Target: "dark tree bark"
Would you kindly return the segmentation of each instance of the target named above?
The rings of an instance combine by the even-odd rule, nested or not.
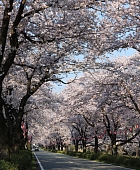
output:
[[[78,152],[79,140],[77,138],[75,141],[75,152]]]
[[[95,145],[94,152],[97,153],[98,151],[98,138],[95,134]]]

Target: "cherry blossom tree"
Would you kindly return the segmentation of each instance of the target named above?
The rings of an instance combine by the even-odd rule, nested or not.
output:
[[[108,69],[111,74],[109,77],[113,77],[111,82],[111,79],[107,82],[104,81],[105,86],[106,86],[104,90],[101,104],[103,107],[102,109],[104,118],[103,120],[105,125],[106,126],[108,135],[109,135],[112,142],[113,151],[116,155],[117,151],[117,147],[133,141],[139,138],[139,134],[140,132],[138,124],[139,120],[139,86],[138,88],[139,80],[139,69],[138,65],[139,57],[139,53],[131,57],[122,57],[121,59],[117,59],[113,64],[114,68],[110,66],[110,68]],[[104,104],[106,105],[105,109],[104,111]],[[124,132],[119,132],[121,127],[121,130]],[[108,91],[108,95],[106,94]],[[112,118],[108,117],[112,116]],[[123,135],[119,134],[123,133]],[[138,140],[137,143],[139,142]]]
[[[68,120],[68,122],[72,120],[73,124],[71,124],[71,129],[73,126],[77,135],[77,136],[73,138],[77,139],[77,143],[82,139],[84,139],[84,147],[85,149],[87,144],[91,144],[94,148],[95,152],[99,151],[98,150],[98,146],[102,144],[101,143],[99,144],[98,142],[98,138],[104,137],[103,136],[105,129],[101,123],[100,123],[102,119],[101,120],[100,114],[96,114],[97,106],[97,101],[96,101],[98,97],[96,96],[98,91],[96,86],[92,81],[94,80],[91,80],[89,74],[85,74],[85,75],[78,79],[75,83],[71,83],[62,93],[64,97],[64,102],[61,109],[63,113]],[[85,135],[81,134],[81,131],[86,134]],[[79,121],[78,117],[81,116]],[[79,139],[79,136],[83,136],[81,137]],[[85,130],[82,129],[87,129]]]
[[[139,125],[139,83],[139,52],[133,56],[129,57],[122,57],[114,61],[110,61],[102,63],[102,68],[96,70],[91,73],[93,74],[86,74],[77,81],[69,86],[65,92],[65,99],[67,102],[66,109],[64,106],[64,112],[68,112],[68,116],[72,116],[76,112],[84,116],[85,120],[92,126],[94,130],[100,134],[100,137],[105,138],[107,134],[110,138],[112,150],[113,154],[117,154],[117,150],[119,146],[123,146],[128,143],[135,142],[139,143],[139,132],[140,134]],[[103,132],[96,131],[102,128]]]
[[[84,53],[85,34],[84,32],[88,31],[87,22],[88,24],[88,16],[94,16],[93,11],[89,12],[90,11],[83,6],[93,5],[94,3],[89,2],[87,3],[83,1],[77,2],[70,1],[66,2],[54,1],[28,1],[24,0],[20,1],[7,0],[3,0],[0,4],[1,27],[0,46],[0,97],[1,95],[0,102],[1,139],[5,139],[6,133],[5,127],[10,129],[10,126],[6,126],[6,121],[9,115],[8,110],[12,108],[16,113],[15,115],[10,111],[12,119],[16,119],[14,126],[16,137],[15,136],[14,150],[18,150],[21,131],[21,123],[24,113],[24,109],[27,101],[41,86],[44,82],[53,81],[61,81],[58,74],[67,72],[73,69],[75,61],[73,56],[77,55],[83,51]],[[12,93],[17,92],[20,97],[17,104],[11,105],[11,101],[7,100],[8,96],[5,95],[6,87],[12,86]],[[15,82],[8,80],[12,77],[12,79],[21,80],[19,85],[15,87]],[[83,15],[82,20],[79,17],[82,11]],[[83,25],[80,22],[84,19]],[[3,94],[6,97],[3,99]],[[79,22],[76,18],[80,19]]]
[[[78,114],[74,116],[73,116],[68,120],[69,124],[70,126],[71,124],[71,130],[72,134],[71,135],[73,143],[75,146],[75,151],[78,152],[79,141],[80,142],[81,140],[81,144],[82,146],[83,152],[86,152],[86,146],[88,142],[89,137],[91,137],[92,133],[91,129],[89,125],[85,120],[82,115]]]
[[[6,143],[6,147],[8,140],[7,134],[10,133],[10,141],[13,141],[9,146],[16,152],[20,147],[21,131],[21,122],[25,112],[25,107],[27,102],[39,89],[45,82],[53,81],[58,82],[62,81],[62,74],[79,69],[79,67],[93,67],[96,59],[100,55],[119,49],[131,47],[139,51],[139,2],[123,0],[116,1],[87,1],[83,0],[77,1],[65,0],[67,1],[48,1],[38,0],[34,1],[30,0],[29,1],[23,0],[19,1],[9,0],[3,0],[0,4],[0,24],[1,29],[0,40],[0,135],[1,147]],[[85,55],[85,60],[83,63],[74,58],[80,54]],[[16,135],[13,140],[12,139],[12,131]],[[14,131],[10,128],[14,125]]]
[[[88,43],[90,49],[91,49],[85,58],[86,68],[90,66],[90,68],[94,68],[95,65],[94,65],[96,57],[94,56],[99,56],[100,55],[104,58],[109,53],[111,54],[116,51],[120,51],[121,52],[123,50],[132,49],[138,52],[139,52],[139,40],[140,42],[139,31],[140,26],[139,24],[140,19],[139,15],[140,7],[140,3],[132,0],[133,1],[124,0],[121,0],[117,1],[100,1],[98,7],[95,7],[98,12],[98,24],[93,35],[95,35],[91,37],[91,43]]]
[[[113,71],[114,76],[112,77],[117,77],[114,83],[112,84],[111,84],[114,90],[109,90],[111,91],[111,95],[109,96],[115,97],[112,101],[108,96],[107,102],[108,108],[112,107],[113,106],[116,112],[120,111],[119,112],[118,116],[122,116],[119,118],[117,116],[115,121],[115,119],[113,119],[114,127],[118,128],[120,125],[124,125],[125,124],[124,128],[122,127],[125,133],[125,137],[121,141],[117,140],[118,144],[118,146],[123,145],[139,138],[139,134],[140,132],[138,124],[139,120],[139,84],[139,69],[138,65],[139,61],[139,53],[138,53],[133,56],[129,57],[122,57],[121,59],[117,59],[114,63],[115,65]],[[110,130],[109,125],[110,127],[110,122],[106,114],[105,115],[106,119],[105,126],[108,127],[108,135]],[[114,135],[110,134],[112,135],[110,137],[114,136],[114,142],[116,139],[116,131],[113,131]],[[109,110],[107,109],[106,113],[110,112],[110,108]],[[120,119],[124,121],[121,123]],[[139,141],[136,142],[139,143]],[[118,103],[117,105],[115,104]]]

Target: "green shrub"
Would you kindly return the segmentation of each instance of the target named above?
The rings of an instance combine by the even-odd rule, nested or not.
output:
[[[110,155],[108,155],[107,163],[113,163],[114,165],[116,157],[117,156]]]
[[[0,160],[0,170],[30,170],[32,169],[37,170],[36,160],[34,156],[33,156],[31,151],[25,150],[21,151],[20,150],[19,154],[12,154],[11,157],[11,162],[6,161],[2,160]]]
[[[136,158],[135,167],[134,165],[135,168],[140,170],[140,158]]]
[[[0,170],[18,170],[18,168],[13,164],[12,164],[9,162],[2,160],[0,160]]]
[[[82,158],[86,158],[87,153],[83,153],[81,154]]]
[[[89,153],[86,154],[86,159],[90,159],[91,158],[91,154]]]
[[[115,155],[114,162],[116,165],[123,165],[123,163],[125,159],[125,158],[126,157],[117,155],[116,157]]]
[[[68,151],[67,150],[67,154],[70,156],[76,156],[76,152]]]
[[[19,154],[23,155],[26,154],[30,156],[30,159],[32,159],[32,152],[29,150],[20,150]]]
[[[63,154],[65,152],[60,150],[55,152]]]
[[[130,159],[131,158],[125,158],[124,162],[123,160],[123,165],[126,167],[130,167],[131,162]]]
[[[68,155],[68,151],[66,150],[64,150],[62,154],[64,154]]]
[[[136,169],[140,167],[140,158],[139,158],[125,157],[124,162],[123,160],[123,164],[125,167],[136,168]]]
[[[110,163],[114,164],[118,164],[119,161],[121,161],[121,158],[118,156],[111,155],[107,154],[101,154],[99,155],[98,155],[97,159],[102,162]],[[122,162],[123,162],[124,161],[122,161]]]
[[[81,152],[77,152],[76,155],[76,157],[81,158],[82,156],[81,157],[82,153]]]
[[[71,152],[71,156],[76,156],[76,152]]]
[[[129,157],[123,156],[117,156],[102,154],[104,155],[100,155],[98,159],[100,160],[98,161],[100,161],[113,164],[122,166],[130,168],[134,168],[138,170],[140,169],[139,166],[140,168],[140,158]]]
[[[59,152],[57,153],[62,152],[60,150],[58,151],[54,149],[49,151],[51,151],[51,152],[56,153]]]
[[[93,160],[97,160],[99,158],[100,154],[101,153],[94,153],[94,152],[90,154],[90,158],[88,159]]]
[[[19,154],[12,154],[11,157],[11,163],[12,163],[17,166],[20,170],[23,170],[28,169],[29,165],[30,166],[32,158],[31,154],[29,154],[29,152],[25,150],[26,151],[20,151]]]
[[[103,154],[101,155],[100,155],[98,159],[99,161],[103,161],[103,162],[108,160],[108,155],[104,154]]]

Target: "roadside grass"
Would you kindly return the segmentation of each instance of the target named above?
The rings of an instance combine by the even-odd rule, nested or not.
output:
[[[116,155],[118,156],[102,153],[98,153],[90,152],[84,153],[80,152],[68,151],[63,151],[51,150],[47,150],[49,151],[57,153],[66,154],[70,156],[74,156],[80,158],[89,159],[87,160],[92,160],[100,162],[102,162],[114,165],[123,167],[127,168],[131,168],[136,170],[140,170],[140,157],[136,157],[124,156]]]
[[[29,169],[30,170],[38,170],[39,168],[38,169],[38,164],[36,159],[34,155],[33,156],[32,161],[30,166]]]
[[[22,151],[18,154],[12,154],[11,157],[11,161],[9,162],[4,160],[0,160],[0,170],[20,170],[18,169],[23,170],[38,170],[38,164],[34,155],[31,151],[24,150]]]

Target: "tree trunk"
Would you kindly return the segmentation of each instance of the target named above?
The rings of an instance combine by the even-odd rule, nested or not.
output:
[[[10,149],[9,144],[9,135],[8,126],[6,126],[6,122],[7,123],[5,118],[4,117],[3,109],[4,103],[2,98],[0,96],[0,158],[3,159],[9,159],[9,147]]]
[[[99,137],[95,136],[95,145],[94,152],[97,153],[98,151],[98,138]]]
[[[118,154],[117,150],[118,152],[118,146],[116,144],[116,135],[112,135],[111,137],[111,141],[112,151],[112,155],[117,155]]]
[[[61,141],[60,145],[61,143],[61,151],[63,151],[63,147],[64,147],[63,141]]]
[[[117,145],[113,145],[112,148],[112,155],[117,155],[118,153],[118,151],[117,153],[118,149]]]
[[[83,148],[83,153],[86,153],[86,140],[82,140]]]
[[[78,152],[79,141],[77,140],[75,140],[75,152]]]
[[[14,127],[13,142],[13,149],[15,153],[19,153],[19,150],[24,150],[25,148],[25,147],[26,140],[23,135],[23,130],[21,128],[21,122],[17,122]]]
[[[57,143],[58,150],[60,151],[60,143]]]

